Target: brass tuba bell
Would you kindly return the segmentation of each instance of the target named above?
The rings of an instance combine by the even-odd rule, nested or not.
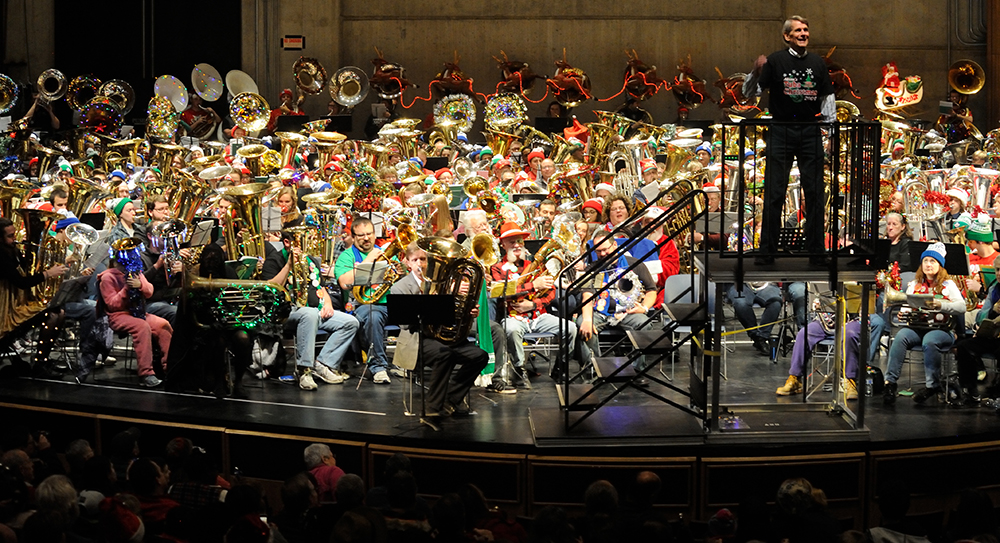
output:
[[[948,81],[951,88],[962,94],[974,94],[979,92],[985,84],[985,72],[979,64],[971,60],[963,59],[955,62],[949,67],[948,74]]]
[[[328,78],[326,70],[317,59],[309,57],[300,57],[293,65],[293,72],[295,79],[296,86],[305,93],[311,95],[318,95],[326,86]]]
[[[341,105],[347,108],[351,108],[362,102],[366,97],[370,89],[368,76],[360,68],[352,66],[346,66],[339,69],[334,75],[330,83],[330,92],[332,99]]]

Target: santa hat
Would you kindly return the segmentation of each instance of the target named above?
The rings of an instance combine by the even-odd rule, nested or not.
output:
[[[283,99],[286,95],[290,97],[292,96],[292,90],[287,88],[282,90],[279,94],[279,99]]]
[[[324,171],[329,170],[333,170],[339,172],[343,171],[342,167],[336,162],[334,161],[329,161],[324,167]]]
[[[434,176],[435,180],[440,179],[441,177],[444,173],[448,173],[454,175],[452,171],[448,168],[446,167],[438,170],[434,172]]]
[[[945,260],[946,250],[944,244],[940,242],[935,242],[927,247],[927,248],[921,255],[920,259],[921,261],[926,257],[931,257],[938,261],[942,268],[945,264]]]
[[[506,221],[501,227],[499,239],[504,239],[512,237],[522,236],[526,237],[530,235],[530,232],[522,230],[516,222],[510,221]]]
[[[667,210],[663,207],[659,206],[650,206],[642,218],[644,220],[654,220],[661,216]]]
[[[596,210],[599,215],[603,212],[603,198],[595,197],[596,198],[591,198],[585,201],[581,208],[582,209],[590,208]]]
[[[243,174],[247,175],[252,174],[251,170],[244,164],[240,164],[239,167],[239,171]]]
[[[563,135],[565,139],[575,138],[584,143],[586,143],[588,138],[588,128],[582,124],[578,120],[574,118],[573,123],[570,127],[565,128],[563,131]]]
[[[713,183],[705,183],[703,187],[703,191],[706,193],[719,193],[721,192],[719,188]]]
[[[545,158],[544,153],[538,150],[533,150],[526,156],[526,162],[530,163],[534,158],[543,159]]]
[[[123,543],[140,542],[144,540],[145,529],[141,519],[119,499],[113,498],[105,498],[100,504],[99,508],[101,512],[101,531],[104,539],[110,543]]]
[[[947,196],[956,198],[964,205],[968,204],[969,193],[963,189],[956,187],[952,187],[945,192]]]
[[[600,190],[605,190],[613,194],[617,191],[614,186],[610,184],[606,183],[600,183],[595,186],[595,193]]]
[[[655,171],[657,168],[656,164],[654,160],[649,158],[645,158],[640,161],[641,173],[644,174],[650,171]]]

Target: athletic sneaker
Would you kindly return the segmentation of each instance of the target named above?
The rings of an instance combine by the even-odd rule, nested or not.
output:
[[[149,388],[153,388],[158,386],[163,382],[154,375],[147,375],[140,380],[140,386]]]
[[[388,374],[385,370],[383,370],[376,373],[373,377],[373,382],[376,384],[390,384],[391,382],[390,378]]]
[[[344,382],[344,378],[337,373],[333,371],[325,365],[319,362],[316,362],[312,369],[313,369],[313,375],[317,377],[328,384],[340,384]]]
[[[401,378],[406,378],[406,371],[398,367],[393,366],[390,370],[388,370],[390,375]]]
[[[317,386],[313,378],[313,372],[312,368],[302,368],[298,376],[298,382],[300,389],[309,391],[316,390]]]

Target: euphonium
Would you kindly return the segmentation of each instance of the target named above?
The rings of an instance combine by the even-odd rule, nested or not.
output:
[[[629,130],[636,122],[617,113],[599,110],[595,110],[594,113],[598,120],[597,122],[602,124],[612,129],[615,133],[624,138]]]
[[[168,183],[172,182],[173,174],[175,170],[173,164],[174,158],[181,153],[186,152],[186,148],[179,145],[166,143],[168,144],[152,144],[157,151],[155,158],[158,167],[161,173],[160,176],[161,181]]]
[[[404,156],[408,159],[417,157],[419,148],[417,139],[422,133],[421,131],[413,130],[405,130],[395,135],[397,141]]]
[[[487,190],[488,186],[486,179],[478,176],[471,176],[463,182],[463,190],[470,200],[470,205],[477,201],[479,194]]]
[[[189,236],[187,223],[175,218],[156,225],[151,231],[149,236],[151,245],[156,248],[163,258],[165,272],[168,279],[173,275],[173,265],[180,260],[180,245],[187,241]]]
[[[389,265],[384,275],[383,282],[378,288],[373,290],[360,286],[355,286],[352,291],[353,296],[359,303],[366,304],[375,303],[388,293],[394,283],[406,275],[398,260],[393,260],[393,257],[404,252],[406,247],[417,239],[416,231],[409,222],[409,218],[405,217],[396,227],[396,237],[391,244],[376,261],[384,259]]]
[[[36,87],[41,101],[49,103],[54,102],[60,99],[66,94],[68,87],[68,83],[66,77],[61,71],[54,69],[48,69],[41,73],[36,81]]]
[[[36,188],[32,183],[21,180],[11,180],[8,185],[0,185],[0,215],[15,221],[15,226],[18,226],[19,215],[14,215],[14,210],[21,208],[24,202]]]
[[[215,190],[222,196],[226,196],[233,201],[232,209],[236,218],[229,218],[228,214],[223,217],[227,234],[227,253],[230,260],[236,260],[243,256],[249,256],[263,259],[265,257],[264,242],[261,221],[261,200],[264,194],[270,190],[270,185],[266,183],[254,183],[244,185],[223,187]],[[240,238],[235,237],[235,229],[238,222],[240,230]]]
[[[468,257],[469,251],[453,240],[441,237],[427,237],[418,241],[418,246],[427,253],[426,277],[428,281],[424,286],[425,294],[446,294],[455,296],[455,323],[451,325],[427,326],[424,331],[442,343],[449,344],[467,340],[474,320],[472,316],[473,311],[478,305],[485,274],[480,264]]]
[[[141,166],[143,162],[139,155],[139,148],[145,140],[140,138],[134,138],[126,140],[120,141],[108,145],[109,153],[114,152],[127,158],[128,162],[136,166]],[[105,158],[106,163],[109,159]]]

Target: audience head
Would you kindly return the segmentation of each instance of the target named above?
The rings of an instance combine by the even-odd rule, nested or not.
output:
[[[324,464],[328,461],[335,458],[329,446],[325,444],[311,444],[304,449],[304,460],[306,467],[306,469],[311,470]]]
[[[154,496],[164,494],[169,483],[170,472],[169,468],[165,466],[161,468],[159,464],[153,460],[148,458],[138,458],[128,468],[127,476],[130,487],[137,496]]]
[[[77,492],[69,478],[62,475],[52,475],[40,483],[36,490],[36,501],[39,511],[46,511],[54,513],[60,521],[63,529],[70,529],[80,514],[78,496]]]
[[[302,513],[318,505],[319,501],[315,480],[311,474],[307,472],[302,472],[286,480],[282,487],[281,492],[282,503],[289,512]]]
[[[803,478],[793,478],[785,481],[780,485],[777,495],[776,501],[780,508],[787,513],[796,514],[815,508],[821,508],[826,506],[825,496],[821,490],[814,489],[810,482]]]
[[[355,474],[346,474],[338,480],[335,492],[336,502],[346,509],[357,507],[363,505],[366,494],[365,486],[361,477]]]
[[[585,492],[584,499],[586,510],[588,515],[599,514],[608,515],[612,515],[617,511],[619,497],[616,489],[608,480],[598,480],[590,484]]]

